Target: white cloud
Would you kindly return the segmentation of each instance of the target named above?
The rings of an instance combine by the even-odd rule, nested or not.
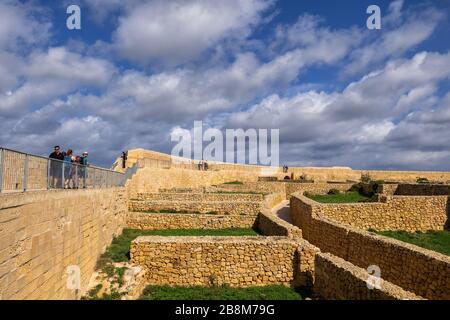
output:
[[[23,45],[29,45],[41,43],[47,41],[49,36],[49,28],[51,27],[51,23],[45,20],[45,15],[45,11],[28,3],[22,4],[21,2],[9,0],[4,0],[0,5],[0,19],[1,23],[0,34],[0,50],[16,50]],[[38,15],[43,16],[44,18],[38,19]]]
[[[387,16],[383,18],[382,28],[380,31],[364,30],[365,45],[354,50],[351,54],[351,62],[344,68],[344,75],[355,75],[365,71],[370,67],[376,66],[380,63],[391,57],[399,57],[409,50],[420,44],[431,36],[439,23],[445,18],[445,14],[432,7],[427,8],[420,11],[414,11],[403,9],[403,1],[395,1],[390,4]]]
[[[123,17],[119,18],[119,26],[114,35],[114,40],[116,48],[123,57],[142,64],[148,64],[155,61],[172,64],[185,63],[197,58],[206,50],[213,47],[221,40],[231,37],[245,37],[249,35],[251,26],[260,22],[262,12],[268,8],[272,1],[264,0],[230,0],[226,1],[216,0],[212,1],[194,0],[184,1],[180,0],[170,1],[155,0],[145,2],[134,7]]]

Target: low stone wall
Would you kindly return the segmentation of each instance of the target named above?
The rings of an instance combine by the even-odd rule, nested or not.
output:
[[[297,192],[303,194],[304,192],[308,192],[314,194],[326,194],[331,189],[336,189],[342,191],[348,191],[352,187],[353,183],[286,183],[286,194],[290,199],[290,195]]]
[[[379,193],[385,195],[399,195],[422,196],[431,196],[446,195],[450,195],[450,185],[428,184],[384,184],[379,186]]]
[[[320,248],[322,252],[329,252],[346,260],[364,269],[371,265],[380,266],[382,278],[405,289],[428,299],[450,299],[450,276],[450,257],[445,255],[393,239],[377,235],[342,224],[320,216],[314,209],[315,202],[303,196],[297,194],[291,198],[291,216],[294,224],[302,230],[302,236],[314,245]]]
[[[286,200],[285,194],[283,193],[274,193],[272,194],[271,194],[264,196],[264,200],[263,207],[269,210],[270,210],[274,207],[279,204],[283,201]]]
[[[285,199],[284,193],[271,194],[266,196],[249,194],[236,194],[224,195],[220,194],[215,197],[210,198],[207,194],[194,194],[199,195],[198,200],[203,199],[202,196],[205,195],[207,200],[224,200],[228,199],[228,202],[208,201],[204,202],[186,201],[180,200],[185,194],[189,200],[192,193],[168,193],[176,196],[169,201],[130,201],[130,208],[132,211],[127,214],[127,224],[128,228],[144,229],[149,230],[187,228],[210,228],[214,229],[227,228],[246,228],[257,227],[259,220],[257,216],[260,212],[266,210],[270,213],[270,209]],[[187,213],[150,213],[138,212],[143,210],[155,209],[160,210],[161,208],[168,209],[173,209],[175,212],[185,210],[202,212],[215,211],[215,214]],[[283,226],[279,226],[273,221],[270,223],[263,219],[264,230],[276,229],[278,233],[268,233],[271,235],[277,235],[281,232],[280,228],[296,228],[279,219]],[[155,194],[140,194],[140,199],[154,198]],[[235,201],[250,200],[260,200],[260,202],[237,202]]]
[[[255,216],[249,215],[223,215],[201,214],[165,214],[149,213],[129,212],[127,216],[127,228],[147,230],[176,229],[212,229],[235,228],[251,228],[255,227],[256,221]]]
[[[323,204],[312,201],[310,203],[313,209],[314,213],[320,216],[355,227],[366,230],[370,228],[380,231],[389,230],[401,230],[413,232],[417,231],[444,230],[448,219],[449,196],[395,196],[393,197],[388,197],[385,202],[336,204],[330,203]]]
[[[284,193],[287,198],[289,198],[291,194],[298,192],[302,194],[306,191],[315,194],[326,194],[331,189],[337,189],[341,191],[348,191],[352,187],[353,183],[326,183],[322,182],[316,183],[281,182],[268,182],[261,181],[257,182],[245,182],[243,185],[223,184],[216,187],[220,190],[224,190],[240,192],[252,192],[275,193]]]
[[[367,271],[352,264],[340,258],[327,253],[319,253],[315,255],[315,276],[314,291],[323,298],[329,300],[418,300],[424,299],[399,287],[381,279],[379,281],[378,286],[368,289],[367,282],[369,276]]]
[[[129,205],[130,211],[139,212],[148,212],[164,210],[171,210],[175,212],[198,213],[213,213],[224,215],[250,215],[255,217],[261,211],[262,202],[241,201],[227,202],[221,202],[217,201],[213,202],[209,201],[205,202],[189,201],[130,201]]]
[[[141,193],[137,194],[133,200],[146,201],[150,200],[163,201],[196,201],[200,202],[211,201],[264,201],[264,194],[237,194],[215,193],[200,193],[196,192],[192,193],[188,192],[178,193],[170,192],[172,193]]]
[[[124,225],[127,208],[124,188],[105,189],[42,191],[17,194],[8,194],[0,195],[0,299],[78,299],[86,288],[99,256],[110,243],[113,237],[120,234]],[[69,265],[80,270],[80,290],[67,288]]]
[[[225,284],[236,287],[277,284],[289,285],[293,284],[301,285],[311,278],[311,267],[314,263],[314,253],[312,246],[307,243],[303,243],[301,239],[292,239],[284,237],[139,237],[131,243],[131,254],[132,262],[146,267],[149,284],[190,286],[197,285]]]
[[[246,182],[243,184],[221,184],[217,186],[217,189],[220,190],[235,192],[250,192],[273,193],[286,193],[285,183],[276,182],[262,181],[257,182]]]
[[[297,237],[301,238],[302,234],[300,229],[285,221],[281,219],[267,210],[263,210],[258,216],[257,223],[257,227],[260,232],[264,235],[271,236],[278,236]]]
[[[173,168],[169,169],[155,168],[140,168],[132,178],[126,185],[131,198],[135,198],[136,193],[157,192],[161,189],[168,189],[181,187],[184,188],[198,188],[206,186],[216,185],[232,181],[257,181],[258,176],[258,172],[234,171],[227,170],[215,171],[204,171],[185,169]]]

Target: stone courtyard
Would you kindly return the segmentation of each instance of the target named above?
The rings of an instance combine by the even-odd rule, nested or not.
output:
[[[169,155],[141,149],[130,150],[126,169],[121,168],[119,158],[113,167],[116,171],[125,173],[127,180],[123,187],[77,190],[51,190],[0,194],[0,299],[88,299],[94,295],[99,298],[105,293],[118,299],[138,299],[147,285],[190,286],[227,286],[235,288],[276,285],[303,289],[313,299],[420,299],[450,300],[450,259],[448,255],[378,234],[383,231],[427,232],[432,231],[448,231],[449,221],[450,172],[359,171],[341,167],[329,168],[291,168],[287,174],[278,168],[268,176],[262,167],[211,162],[209,171],[197,171],[195,165],[171,163]],[[338,194],[352,190],[356,184],[362,190],[371,189],[370,201],[354,203],[321,203],[313,200],[307,195],[325,195],[332,191]],[[126,256],[120,261],[105,257],[126,233],[133,234],[128,240]],[[73,275],[67,271],[74,266],[78,267],[80,279],[77,286],[70,286]],[[192,234],[189,230],[203,230],[213,235],[179,235]],[[242,235],[227,234],[227,230],[244,230]],[[428,184],[416,184],[418,177],[428,179]],[[372,182],[361,182],[361,177],[371,176]]]

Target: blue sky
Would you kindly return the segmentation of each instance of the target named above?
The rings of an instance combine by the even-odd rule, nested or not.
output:
[[[202,120],[210,126],[220,128],[280,128],[280,162],[300,166],[350,166],[354,168],[436,170],[450,170],[450,80],[450,0],[424,1],[323,1],[251,0],[205,1],[120,0],[36,1],[1,0],[0,5],[0,113],[0,145],[46,155],[56,143],[80,153],[86,149],[97,164],[109,166],[122,150],[139,147],[171,152],[170,133],[181,128],[191,129],[195,120]],[[65,9],[71,3],[80,5],[82,16],[82,30],[67,30]],[[372,3],[381,7],[382,30],[366,29],[366,7]]]

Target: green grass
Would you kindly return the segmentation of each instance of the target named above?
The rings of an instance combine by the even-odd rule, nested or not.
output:
[[[107,261],[122,262],[129,261],[130,257],[130,242],[139,236],[150,236],[154,235],[163,236],[255,236],[259,235],[257,230],[249,228],[227,228],[225,229],[184,229],[162,230],[148,230],[128,229],[124,229],[122,234],[114,239],[111,244],[107,249],[104,255],[99,259],[98,266],[100,269]]]
[[[215,286],[207,287],[201,286],[181,287],[159,286],[153,286],[151,285],[146,287],[140,299],[143,300],[301,300],[302,296],[299,292],[292,288],[279,285],[274,285],[257,287],[239,288],[233,288],[226,286]]]
[[[237,185],[241,185],[244,183],[240,181],[232,181],[230,182],[226,182],[223,184],[230,184]]]
[[[313,195],[305,193],[305,196],[312,199],[313,200],[322,203],[350,203],[365,202],[370,200],[370,198],[360,194],[358,192],[354,191],[349,191],[347,192],[343,192],[339,194],[316,195]]]
[[[403,231],[378,231],[368,230],[378,234],[396,239],[405,242],[409,243],[431,250],[450,256],[450,231],[438,231],[420,232],[410,233]]]

